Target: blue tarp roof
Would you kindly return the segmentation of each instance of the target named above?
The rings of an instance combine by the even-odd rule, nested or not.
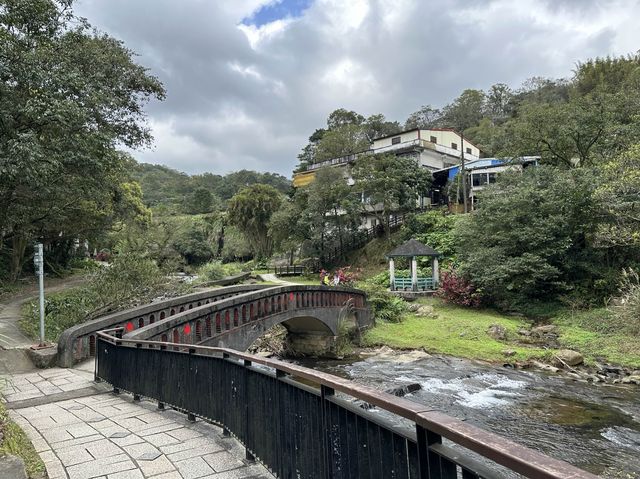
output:
[[[470,161],[465,164],[465,169],[470,170],[506,164],[504,160],[496,158],[486,158],[482,159]],[[456,166],[448,168],[448,179],[451,180],[457,175],[460,169],[460,166]]]

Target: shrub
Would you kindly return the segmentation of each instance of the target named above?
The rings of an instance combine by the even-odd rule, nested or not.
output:
[[[230,263],[224,264],[219,261],[212,261],[201,266],[197,271],[198,279],[204,282],[217,280],[240,273],[242,271],[242,267],[236,263]]]
[[[101,267],[89,275],[84,286],[46,295],[45,300],[45,327],[47,339],[56,341],[62,331],[72,326],[110,312],[120,310],[141,303],[147,303],[157,296],[166,295],[184,294],[189,286],[169,284],[153,260],[130,253],[117,255],[109,266]],[[37,337],[39,332],[39,310],[37,301],[31,301],[24,306],[21,327],[30,337]]]
[[[472,283],[454,270],[442,271],[441,278],[440,287],[436,293],[437,296],[450,303],[468,307],[480,307],[482,300],[481,291],[476,289]]]
[[[367,299],[369,304],[374,312],[376,319],[392,322],[400,322],[408,311],[408,307],[405,301],[389,292],[385,286],[381,285],[374,281],[370,280],[358,283],[357,287],[367,293]]]
[[[622,329],[631,334],[640,335],[640,277],[638,273],[632,269],[623,270],[623,275],[620,290],[620,294],[614,302],[612,309],[613,313],[617,316],[616,320],[620,325]]]

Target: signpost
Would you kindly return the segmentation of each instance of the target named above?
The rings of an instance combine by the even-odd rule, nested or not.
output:
[[[36,268],[36,272],[39,277],[39,289],[40,323],[40,347],[45,346],[45,340],[44,317],[45,312],[44,307],[44,271],[43,267],[44,263],[43,250],[43,246],[41,242],[36,245],[36,251],[34,255],[34,264]]]

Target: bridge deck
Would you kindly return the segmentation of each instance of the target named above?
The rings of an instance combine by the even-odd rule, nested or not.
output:
[[[87,391],[94,386],[93,372],[55,368],[49,370],[7,377],[7,386],[3,393],[12,417],[27,433],[46,465],[49,479],[129,479],[244,478],[273,478],[263,466],[243,462],[244,450],[236,440],[222,435],[220,428],[201,421],[189,422],[186,415],[172,410],[158,410],[156,403],[134,400],[129,394],[116,396],[95,390],[87,396]],[[61,392],[75,398],[52,402],[48,398],[60,398]],[[39,405],[20,407],[31,402]]]

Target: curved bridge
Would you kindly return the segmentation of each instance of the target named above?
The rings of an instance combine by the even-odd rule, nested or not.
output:
[[[330,288],[322,286],[289,285],[285,286],[245,285],[213,289],[156,302],[105,316],[67,329],[61,335],[58,346],[58,364],[63,367],[72,367],[74,363],[95,355],[97,333],[103,330],[120,329],[127,337],[194,344],[223,345],[243,352],[259,337],[275,324],[282,324],[288,329],[291,345],[302,353],[313,354],[321,349],[331,350],[334,338],[338,335],[339,324],[344,320],[355,320],[355,324],[360,328],[368,326],[373,320],[363,292],[349,288]]]
[[[224,347],[242,351],[248,349],[254,341],[275,325],[282,324],[288,331],[287,339],[291,349],[302,355],[314,355],[334,352],[336,338],[343,323],[348,321],[359,330],[368,326],[373,322],[364,292],[351,288],[316,286],[285,285],[237,294],[216,302],[202,305],[126,333],[124,337],[133,340],[145,340]]]

